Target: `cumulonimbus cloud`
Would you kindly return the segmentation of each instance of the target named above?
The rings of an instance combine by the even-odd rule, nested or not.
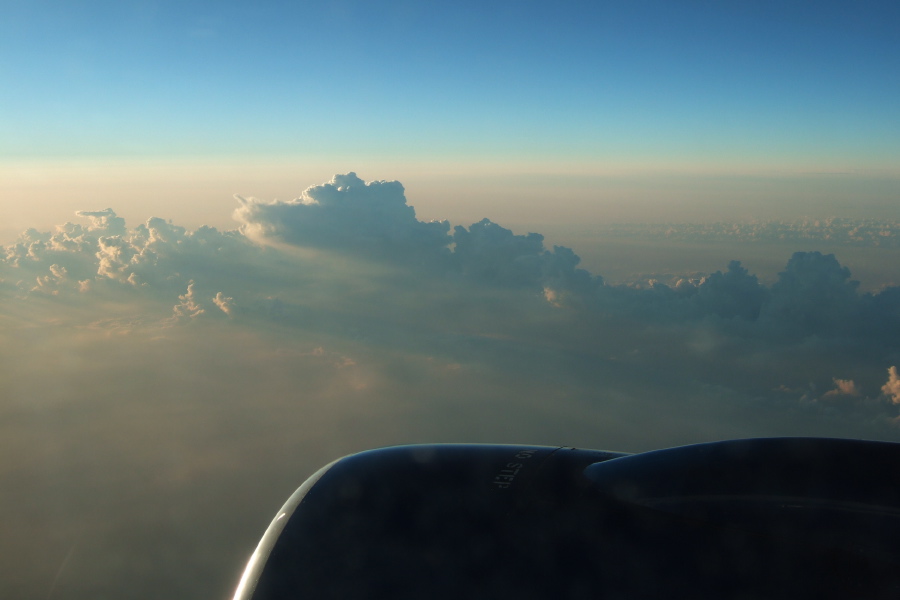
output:
[[[352,172],[345,175],[335,175],[331,182],[307,188],[298,199],[288,202],[266,202],[238,197],[240,204],[234,215],[246,232],[301,246],[329,249],[372,259],[387,259],[394,263],[414,265],[439,274],[452,273],[481,282],[498,285],[561,289],[590,286],[590,274],[576,267],[580,260],[571,249],[559,246],[547,251],[541,234],[518,235],[486,218],[468,228],[457,225],[449,236],[450,225],[445,221],[422,222],[416,218],[414,208],[407,203],[402,185],[396,181],[365,182]]]

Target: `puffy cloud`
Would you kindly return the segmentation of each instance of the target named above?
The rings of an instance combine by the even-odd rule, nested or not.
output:
[[[890,287],[876,294],[860,295],[849,271],[832,256],[815,252],[795,253],[770,289],[737,262],[704,278],[680,281],[673,287],[653,282],[643,285],[605,286],[603,279],[578,267],[580,259],[571,249],[559,246],[548,250],[540,233],[520,235],[486,219],[448,234],[449,224],[419,222],[399,182],[365,182],[351,173],[335,176],[330,183],[310,187],[292,203],[243,201],[236,212],[245,230],[221,232],[205,226],[193,232],[157,217],[129,230],[112,209],[78,213],[90,221],[89,225],[65,224],[49,235],[31,229],[7,249],[3,279],[22,293],[120,293],[129,288],[193,315],[206,297],[223,313],[233,316],[238,305],[246,316],[256,314],[308,323],[312,318],[328,324],[349,295],[370,296],[370,309],[352,329],[359,331],[372,328],[366,321],[385,304],[381,292],[344,291],[327,298],[305,290],[320,289],[323,273],[338,287],[380,276],[369,265],[348,278],[341,275],[352,263],[335,263],[325,254],[304,257],[254,243],[245,233],[253,232],[299,246],[310,246],[359,260],[406,268],[393,274],[394,304],[406,297],[427,297],[442,286],[442,294],[472,295],[471,286],[523,291],[555,308],[575,308],[588,329],[612,314],[671,328],[696,328],[682,337],[695,349],[710,348],[709,340],[739,345],[748,339],[803,343],[818,339],[867,347],[871,358],[895,348],[894,334],[900,329],[900,290]],[[711,318],[720,320],[703,326],[705,343],[698,339],[696,325]],[[357,308],[342,311],[343,320]],[[407,313],[396,316],[401,324]],[[187,287],[190,303],[183,297]]]
[[[333,249],[415,262],[423,258],[443,253],[450,242],[448,222],[422,222],[416,219],[414,208],[406,203],[403,186],[397,181],[381,181],[365,182],[352,172],[345,175],[335,175],[331,182],[307,188],[299,198],[289,202],[263,202],[253,199],[239,198],[241,205],[235,212],[235,216],[248,230],[298,245]]]
[[[90,230],[97,230],[105,232],[106,235],[123,235],[126,231],[126,227],[125,220],[117,216],[111,208],[100,211],[78,211],[76,215],[89,218],[91,222]]]
[[[98,248],[96,256],[99,260],[97,272],[98,276],[116,280],[127,281],[131,283],[135,283],[133,264],[141,251],[128,240],[118,236],[112,237],[100,237],[97,241]]]
[[[56,264],[52,264],[49,268],[49,274],[42,276],[36,277],[37,285],[30,291],[37,292],[42,292],[57,295],[59,292],[59,287],[65,284],[68,274],[66,269]]]
[[[900,376],[898,376],[898,371],[896,366],[891,366],[888,370],[889,376],[888,381],[882,386],[881,390],[884,395],[891,399],[894,404],[900,404]]]
[[[542,235],[535,233],[520,236],[486,218],[468,228],[455,226],[453,238],[454,246],[452,265],[464,275],[478,281],[496,284],[554,290],[554,300],[559,300],[559,291],[566,290],[588,291],[592,286],[602,284],[602,279],[592,277],[586,270],[576,268],[581,259],[569,248],[557,246],[551,251],[545,249]]]
[[[453,240],[455,244],[454,253],[463,272],[477,279],[516,284],[529,284],[539,280],[541,271],[540,258],[544,252],[543,238],[540,234],[516,235],[486,218],[467,229],[461,226],[456,226]]]
[[[182,316],[196,313],[181,297],[190,284],[191,293],[223,293],[216,305],[225,313],[233,309],[235,296],[253,288],[272,266],[272,252],[255,244],[237,231],[221,232],[208,226],[191,231],[158,218],[153,218],[130,230],[112,209],[101,211],[82,211],[77,214],[90,220],[88,225],[66,223],[50,234],[29,230],[21,235],[18,241],[5,249],[5,259],[0,261],[0,276],[18,295],[43,294],[68,297],[73,302],[72,295],[82,296],[81,301],[86,302],[97,295],[116,301],[158,301],[171,307],[174,300]],[[190,299],[196,305],[201,301]]]
[[[205,311],[196,300],[194,289],[194,282],[190,281],[188,285],[187,290],[184,294],[178,296],[179,303],[174,306],[173,311],[173,320],[193,319],[203,314]]]
[[[825,393],[825,397],[834,396],[848,396],[857,397],[861,396],[861,392],[859,390],[853,380],[846,380],[834,378],[833,380],[835,388]]]
[[[264,202],[239,198],[241,204],[234,214],[248,234],[273,238],[298,246],[321,248],[352,254],[369,259],[389,260],[395,264],[415,265],[437,274],[454,274],[486,284],[553,290],[557,302],[564,291],[588,292],[603,281],[576,267],[581,260],[570,248],[556,246],[550,251],[544,247],[542,234],[515,235],[512,231],[485,219],[468,227],[456,226],[452,237],[448,235],[449,222],[419,222],[412,206],[408,206],[401,183],[381,181],[364,182],[354,173],[334,176],[330,183],[310,187],[296,200],[289,202]]]
[[[833,254],[824,255],[819,252],[797,252],[791,258],[776,282],[772,285],[769,299],[763,308],[762,318],[774,320],[785,331],[802,335],[819,334],[829,334],[852,327],[858,320],[858,311],[860,307],[860,298],[857,292],[858,282],[850,279],[850,270],[841,266]]]
[[[217,292],[216,296],[213,299],[213,303],[223,312],[228,315],[231,315],[234,309],[233,304],[233,298],[229,297],[225,297],[222,292]]]
[[[78,213],[90,221],[89,225],[65,224],[49,235],[29,229],[7,252],[2,278],[21,293],[121,294],[130,289],[184,315],[195,314],[204,302],[231,316],[255,316],[308,325],[313,322],[354,332],[373,331],[372,322],[397,324],[389,331],[378,332],[378,338],[398,337],[417,303],[440,296],[444,316],[460,309],[450,298],[466,296],[474,307],[483,294],[474,289],[505,290],[506,302],[530,306],[538,298],[548,307],[576,309],[571,326],[580,331],[608,328],[610,318],[628,318],[640,327],[663,327],[695,353],[730,347],[736,352],[752,340],[760,357],[767,344],[801,344],[820,349],[843,344],[868,361],[891,355],[900,329],[900,288],[860,295],[850,273],[834,256],[815,252],[795,253],[770,289],[734,260],[725,269],[697,279],[682,279],[672,287],[651,281],[644,285],[605,285],[603,279],[578,267],[580,259],[571,249],[559,246],[547,249],[538,233],[519,235],[487,219],[467,227],[457,226],[449,237],[449,224],[419,222],[399,182],[365,182],[352,173],[336,176],[328,183],[308,188],[299,199],[288,203],[243,201],[236,212],[245,230],[221,232],[207,226],[191,231],[156,217],[129,230],[111,209]],[[280,239],[292,245],[317,247],[325,252],[312,256],[259,245],[246,235],[251,232]],[[519,312],[510,305],[490,324],[466,308],[466,318],[477,320],[479,329],[494,330]],[[385,317],[385,306],[403,307],[396,316]],[[372,261],[394,268],[393,274],[374,268]],[[354,299],[368,303],[360,317]],[[330,255],[351,256],[353,261],[335,261]]]
[[[738,317],[747,320],[756,320],[768,298],[768,292],[759,282],[755,275],[750,275],[746,269],[742,267],[739,261],[731,261],[726,272],[717,271],[702,280],[698,286],[696,301],[703,312],[715,314],[724,318]]]

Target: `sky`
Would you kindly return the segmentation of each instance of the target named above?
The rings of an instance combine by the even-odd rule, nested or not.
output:
[[[368,2],[219,2],[81,2],[5,0],[0,35],[0,110],[0,192],[18,199],[9,220],[56,225],[44,208],[52,206],[67,216],[79,209],[124,205],[119,212],[140,222],[157,215],[200,226],[202,211],[222,215],[232,193],[289,200],[309,185],[352,170],[374,178],[398,179],[417,194],[423,217],[479,220],[486,206],[497,205],[527,228],[554,218],[543,207],[550,196],[563,198],[568,217],[619,221],[745,218],[758,209],[792,218],[842,216],[865,209],[886,216],[896,195],[900,149],[896,98],[900,90],[896,6],[889,2],[755,2],[752,6],[708,1],[656,2]],[[828,208],[796,197],[812,193]],[[2,234],[9,241],[18,231],[7,225]]]
[[[68,2],[0,0],[0,203],[0,568],[0,597],[57,599],[229,598],[254,546],[277,508],[318,467],[350,452],[403,443],[468,442],[564,445],[634,452],[691,443],[753,436],[812,435],[900,441],[900,218],[900,142],[898,9],[890,2],[758,2],[749,7],[716,2],[220,2]]]

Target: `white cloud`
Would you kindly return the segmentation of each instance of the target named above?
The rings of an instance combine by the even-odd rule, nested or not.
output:
[[[900,404],[900,376],[898,376],[898,371],[896,366],[891,366],[888,370],[889,377],[887,382],[882,386],[881,390],[884,395],[890,398],[894,404]]]
[[[194,281],[188,283],[187,291],[183,294],[178,296],[179,303],[174,306],[173,311],[173,320],[193,319],[202,315],[205,311],[197,301],[194,289]]]
[[[317,247],[414,262],[444,253],[450,241],[448,222],[423,222],[416,219],[415,210],[406,203],[403,186],[397,181],[389,182],[383,181],[365,182],[351,172],[345,175],[335,175],[331,182],[307,188],[299,198],[289,202],[264,202],[253,199],[240,199],[241,205],[235,212],[235,218],[253,231],[297,245]]]
[[[847,380],[834,378],[833,380],[835,388],[825,393],[824,396],[828,397],[831,396],[846,396],[857,397],[861,396],[861,393],[857,387],[853,380]]]
[[[213,299],[214,304],[223,312],[228,315],[231,315],[233,311],[233,298],[229,297],[225,297],[222,292],[218,292]]]
[[[37,292],[48,293],[56,296],[59,292],[58,288],[66,282],[68,273],[66,269],[56,264],[52,264],[49,268],[49,274],[36,277],[37,285],[30,291]]]
[[[76,215],[89,218],[91,222],[90,230],[102,230],[108,235],[121,235],[125,233],[125,220],[117,216],[111,208],[100,211],[78,211]]]

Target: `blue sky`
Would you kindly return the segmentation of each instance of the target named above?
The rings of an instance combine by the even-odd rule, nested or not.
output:
[[[715,2],[489,2],[446,3],[418,2],[54,2],[6,0],[0,34],[0,74],[3,78],[0,154],[5,158],[87,157],[376,155],[404,159],[519,161],[523,159],[613,161],[652,167],[716,164],[784,164],[807,168],[886,168],[900,157],[898,12],[890,3],[762,2],[747,7]]]
[[[132,224],[157,215],[191,226],[233,227],[234,194],[272,199],[296,198],[306,187],[354,170],[367,180],[401,180],[422,217],[468,224],[487,216],[518,229],[541,231],[550,221],[561,230],[572,223],[850,217],[893,218],[900,180],[900,41],[896,28],[900,11],[890,2],[756,2],[751,5],[705,1],[565,2],[217,2],[81,2],[4,0],[0,38],[0,195],[7,202],[0,240],[9,242],[26,227],[50,228],[78,211],[113,207]]]

